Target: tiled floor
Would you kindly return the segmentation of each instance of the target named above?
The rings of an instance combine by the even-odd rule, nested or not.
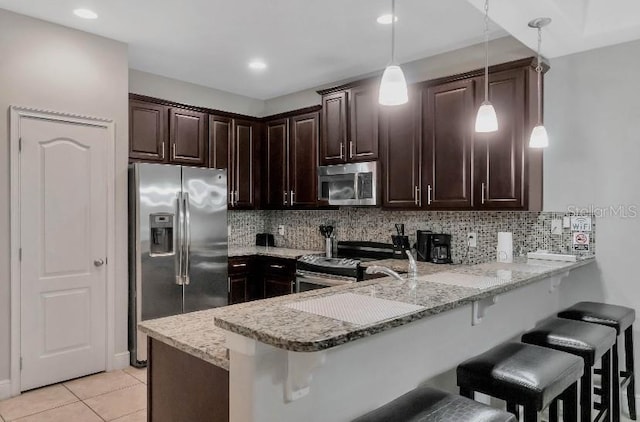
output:
[[[20,396],[0,402],[0,422],[101,422],[105,421],[128,422],[146,422],[146,369],[139,369],[131,367],[121,371],[98,374],[35,390],[25,393]]]

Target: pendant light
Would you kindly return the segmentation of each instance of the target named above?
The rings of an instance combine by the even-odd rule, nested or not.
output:
[[[379,92],[379,104],[384,105],[391,106],[404,104],[408,102],[407,84],[404,75],[400,66],[396,63],[395,54],[395,0],[392,0],[391,39],[391,62],[386,68],[382,76]]]
[[[489,61],[489,9],[489,0],[485,0],[484,10],[485,14],[484,22],[485,26],[484,30],[485,36],[485,99],[478,110],[475,126],[475,131],[482,133],[494,132],[498,130],[498,122],[495,110],[489,99],[489,77],[488,73]]]
[[[538,18],[529,22],[529,27],[537,29],[538,33],[537,66],[536,65],[537,78],[538,100],[538,119],[537,124],[533,129],[530,137],[529,146],[531,148],[546,148],[549,144],[548,134],[542,122],[542,67],[541,54],[542,32],[542,28],[551,23],[551,18]]]

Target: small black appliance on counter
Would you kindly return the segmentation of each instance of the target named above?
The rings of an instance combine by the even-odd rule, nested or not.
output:
[[[417,261],[429,262],[439,264],[448,264],[452,263],[451,256],[451,235],[447,234],[441,234],[433,233],[430,231],[419,230],[417,233],[417,242],[416,246],[417,252]]]
[[[275,246],[274,238],[273,234],[267,233],[259,233],[257,234],[256,235],[256,246]]]

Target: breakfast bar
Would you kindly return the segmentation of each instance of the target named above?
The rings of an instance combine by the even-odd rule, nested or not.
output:
[[[563,278],[576,269],[594,262],[594,258],[584,258],[574,262],[563,262],[522,260],[511,263],[488,263],[469,266],[444,266],[440,271],[421,268],[413,289],[406,283],[389,277],[325,289],[144,322],[139,327],[160,347],[167,346],[229,374],[218,381],[228,383],[228,397],[223,395],[216,409],[224,413],[219,420],[238,422],[277,421],[348,421],[391,400],[425,382],[451,389],[447,374],[465,359],[518,335],[559,310],[559,289]],[[151,357],[150,362],[150,383],[153,392],[153,374],[161,370]],[[209,396],[208,402],[213,404],[218,398]],[[154,404],[150,403],[149,413],[153,415]],[[224,402],[228,398],[228,414]]]

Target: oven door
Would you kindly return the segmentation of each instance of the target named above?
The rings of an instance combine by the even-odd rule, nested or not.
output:
[[[336,286],[354,283],[356,279],[338,278],[334,278],[330,275],[322,276],[301,271],[297,271],[296,276],[296,293],[313,290]]]

